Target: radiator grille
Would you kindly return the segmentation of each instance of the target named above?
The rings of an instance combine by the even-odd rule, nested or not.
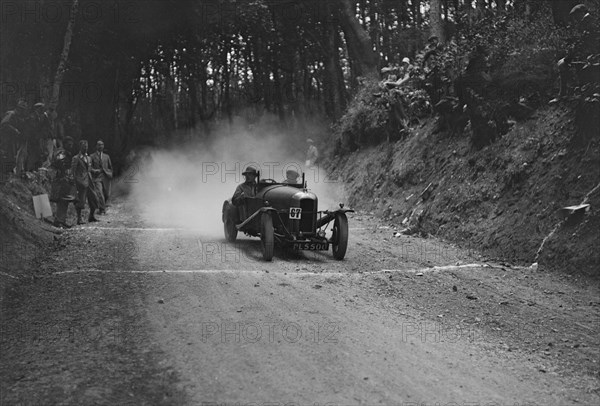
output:
[[[302,210],[302,215],[299,226],[301,231],[304,233],[310,233],[314,232],[314,226],[316,219],[316,214],[315,201],[311,199],[302,199],[300,202],[300,206]]]

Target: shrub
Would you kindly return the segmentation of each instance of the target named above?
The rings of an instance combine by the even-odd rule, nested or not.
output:
[[[388,89],[381,83],[376,81],[365,81],[350,104],[346,112],[336,125],[335,132],[340,136],[342,149],[352,151],[362,146],[375,145],[385,141],[396,141],[406,134],[409,125],[430,113],[430,103],[427,95],[423,90],[407,87]]]

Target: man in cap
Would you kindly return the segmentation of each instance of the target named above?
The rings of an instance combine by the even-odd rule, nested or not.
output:
[[[428,63],[429,58],[437,56],[438,52],[440,49],[439,39],[437,36],[433,35],[428,38],[428,43],[426,47],[425,52],[423,59],[423,67],[428,67],[427,63]]]
[[[104,152],[104,141],[99,140],[96,145],[96,152],[91,155],[92,165],[92,171],[96,192],[98,196],[99,206],[99,214],[105,214],[110,192],[110,180],[112,179],[113,173],[112,164],[109,155]]]
[[[315,145],[314,146],[314,142],[311,138],[307,138],[307,143],[309,144],[307,152],[306,161],[306,165],[307,167],[311,167],[316,165],[316,162],[319,156],[319,153]]]
[[[56,169],[56,177],[51,186],[51,199],[56,202],[57,207],[54,224],[55,227],[66,228],[72,227],[66,223],[68,208],[69,203],[75,201],[76,190],[74,186],[71,172],[72,152],[74,142],[72,138],[67,136],[64,140],[63,147],[56,149],[51,163],[52,167]]]
[[[239,206],[243,204],[244,198],[249,197],[254,197],[256,193],[256,180],[258,176],[258,172],[253,166],[248,166],[242,174],[245,180],[242,184],[238,185],[236,189],[232,198],[233,205]]]
[[[296,170],[292,169],[288,169],[286,172],[286,179],[281,183],[290,184],[298,184],[299,173]]]
[[[78,154],[73,157],[71,167],[72,174],[74,178],[77,191],[77,201],[75,206],[77,213],[77,224],[83,224],[82,215],[82,211],[85,207],[86,198],[87,199],[90,210],[88,222],[94,222],[99,221],[93,216],[98,206],[97,196],[93,188],[93,183],[91,173],[91,160],[87,153],[88,149],[88,143],[85,139],[80,142],[80,150]]]

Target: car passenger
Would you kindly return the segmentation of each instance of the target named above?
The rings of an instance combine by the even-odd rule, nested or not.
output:
[[[237,186],[232,199],[233,204],[237,206],[242,205],[245,197],[254,197],[256,192],[256,181],[258,174],[257,170],[249,165],[242,174],[245,178],[245,182]]]
[[[290,169],[286,171],[286,179],[284,179],[282,183],[289,184],[298,184],[299,173],[292,169]]]

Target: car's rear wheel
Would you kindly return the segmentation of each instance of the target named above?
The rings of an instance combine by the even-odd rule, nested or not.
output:
[[[261,217],[261,245],[263,257],[265,261],[271,261],[273,257],[274,251],[274,230],[272,216],[270,212],[264,212]]]
[[[348,227],[348,223],[347,216],[343,213],[336,213],[334,221],[333,229],[332,242],[332,247],[333,255],[336,260],[342,260],[345,256],[347,250],[348,238],[349,234]]]
[[[235,225],[234,214],[235,207],[231,205],[226,202],[223,209],[224,234],[225,234],[226,241],[231,243],[235,241],[237,237],[238,231]]]

